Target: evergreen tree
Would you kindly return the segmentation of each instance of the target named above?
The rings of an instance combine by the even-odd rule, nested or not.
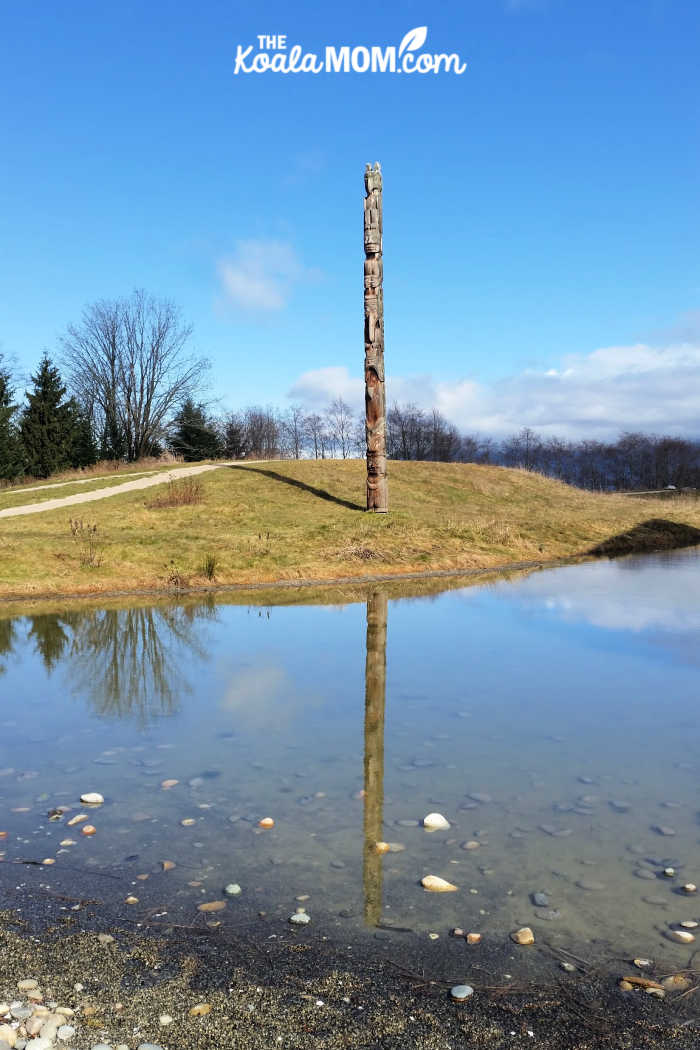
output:
[[[20,427],[21,437],[26,459],[27,472],[33,476],[44,478],[69,466],[73,431],[73,416],[70,404],[63,401],[66,391],[59,373],[45,352],[36,375],[31,376],[33,391],[27,391],[27,404],[22,413]]]
[[[203,405],[194,403],[193,399],[187,398],[173,420],[173,428],[170,444],[172,451],[177,455],[182,455],[186,461],[193,461],[216,458],[222,454],[222,444],[214,424],[208,419]]]
[[[70,444],[69,453],[70,465],[75,468],[90,466],[98,460],[98,453],[92,426],[89,417],[81,408],[74,398],[67,403],[70,429]]]
[[[14,418],[18,406],[13,403],[13,392],[9,370],[3,367],[2,358],[0,354],[0,479],[9,481],[15,479],[23,473],[23,458],[21,445]]]

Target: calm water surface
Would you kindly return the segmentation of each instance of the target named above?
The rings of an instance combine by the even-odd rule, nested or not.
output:
[[[9,833],[0,844],[5,860],[57,858],[55,866],[38,872],[47,884],[80,886],[80,871],[116,873],[108,892],[140,899],[125,915],[166,914],[175,922],[205,922],[196,905],[223,898],[223,885],[235,881],[243,892],[211,919],[243,924],[261,911],[285,924],[301,896],[315,926],[347,942],[366,937],[401,937],[376,928],[396,925],[424,938],[458,925],[501,940],[516,925],[528,923],[539,937],[595,955],[660,955],[681,967],[692,949],[667,940],[674,922],[700,918],[699,898],[682,895],[681,883],[700,882],[698,687],[700,667],[700,557],[695,549],[673,555],[588,564],[423,598],[388,600],[379,588],[365,603],[259,608],[216,603],[94,610],[0,620],[0,829]],[[426,894],[418,883],[425,874],[439,875],[460,887],[457,893]],[[430,834],[414,823],[436,809],[450,820],[451,830]],[[66,821],[85,811],[98,831],[88,839]],[[82,791],[101,791],[106,804],[90,811],[78,803]],[[47,811],[62,804],[73,807],[60,821],[48,821]],[[547,893],[548,908],[536,909],[530,896]],[[391,842],[393,851],[379,857],[373,844]],[[276,826],[262,831],[256,822],[269,815]]]

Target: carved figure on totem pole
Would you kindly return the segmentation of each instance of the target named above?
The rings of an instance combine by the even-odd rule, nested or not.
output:
[[[388,512],[388,489],[386,463],[386,405],[385,394],[384,349],[382,230],[382,176],[380,166],[377,162],[373,168],[368,163],[365,173],[364,228],[364,301],[365,381],[367,474],[367,510],[382,513]]]

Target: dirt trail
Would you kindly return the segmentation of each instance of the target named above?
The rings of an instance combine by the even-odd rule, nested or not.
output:
[[[229,465],[225,463],[216,463],[177,468],[167,472],[161,472],[154,476],[141,477],[134,480],[126,481],[122,484],[85,493],[78,493],[41,502],[0,510],[0,518],[6,518],[50,511],[112,497],[118,495],[147,488],[181,478],[199,474]]]

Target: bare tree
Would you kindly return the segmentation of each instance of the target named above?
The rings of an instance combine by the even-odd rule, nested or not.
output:
[[[290,455],[296,459],[300,459],[302,455],[306,430],[306,418],[302,406],[294,403],[285,414],[282,425],[287,447]]]
[[[182,322],[179,309],[168,299],[159,300],[138,289],[130,298],[111,301],[103,300],[86,307],[80,324],[69,326],[62,344],[70,388],[104,436],[104,443],[112,454],[133,461],[150,452],[162,436],[167,419],[179,405],[200,387],[208,363],[189,354],[188,345],[192,327]]]
[[[306,417],[305,424],[306,438],[310,447],[313,451],[315,459],[325,458],[328,440],[324,418],[317,413],[311,413]]]
[[[351,407],[339,396],[330,405],[327,411],[328,428],[335,447],[339,449],[343,459],[347,459],[351,451],[353,428],[353,417]]]

